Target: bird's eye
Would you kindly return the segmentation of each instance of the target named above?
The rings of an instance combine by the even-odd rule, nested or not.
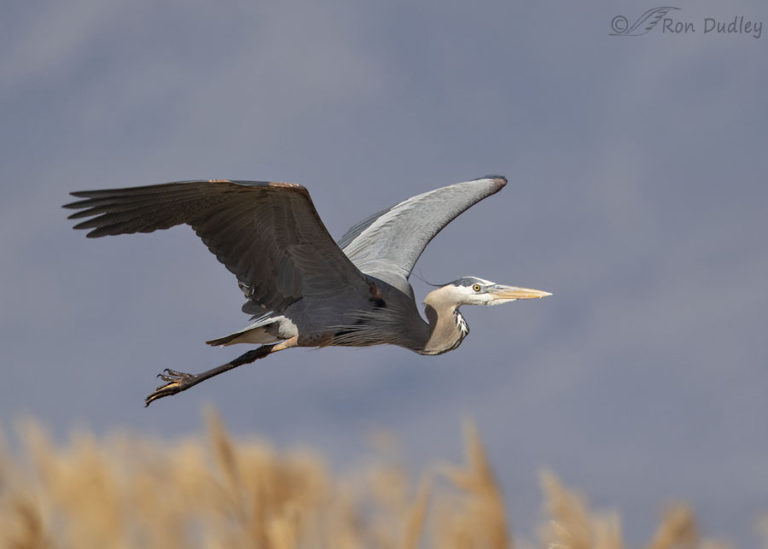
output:
[[[476,292],[480,292],[481,288],[481,285],[479,284],[474,284],[472,287],[472,289]]]

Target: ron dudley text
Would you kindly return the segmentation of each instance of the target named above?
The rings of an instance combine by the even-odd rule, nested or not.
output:
[[[762,21],[756,21],[750,20],[742,16],[737,16],[730,20],[721,20],[709,17],[703,19],[703,34],[731,34],[750,35],[757,40],[762,36],[762,31],[763,25]],[[693,22],[676,20],[671,18],[664,18],[662,26],[662,32],[667,33],[678,34],[695,33],[697,29]]]

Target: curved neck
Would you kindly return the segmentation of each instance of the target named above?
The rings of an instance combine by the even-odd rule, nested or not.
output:
[[[422,354],[435,355],[447,352],[457,348],[469,332],[469,327],[459,311],[458,306],[438,289],[428,294],[425,300],[425,311],[429,324],[429,333],[423,349],[417,351]]]

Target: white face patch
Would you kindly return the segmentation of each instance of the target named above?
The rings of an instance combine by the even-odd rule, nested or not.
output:
[[[494,282],[474,276],[468,275],[459,279],[453,283],[459,295],[458,298],[461,304],[474,305],[492,305],[494,300],[492,295],[487,292],[487,289],[495,284]]]

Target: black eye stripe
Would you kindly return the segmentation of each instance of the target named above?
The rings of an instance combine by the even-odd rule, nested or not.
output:
[[[483,281],[474,277],[463,277],[450,283],[459,286],[471,287],[476,284],[480,284],[482,286]]]

